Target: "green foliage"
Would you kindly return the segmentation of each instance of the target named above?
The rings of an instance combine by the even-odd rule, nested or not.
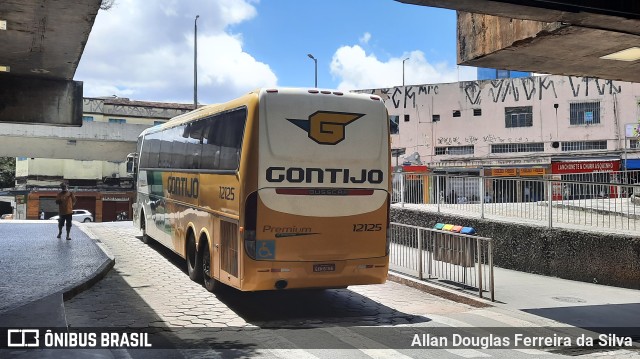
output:
[[[0,188],[13,188],[15,184],[15,171],[16,161],[15,157],[0,157]]]

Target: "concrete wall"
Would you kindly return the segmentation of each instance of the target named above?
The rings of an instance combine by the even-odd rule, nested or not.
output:
[[[556,228],[550,229],[543,227],[462,217],[432,212],[423,212],[404,209],[392,208],[390,221],[432,228],[437,223],[448,223],[473,227],[477,230],[478,235],[494,239],[494,264],[499,267],[532,273],[586,282],[595,282],[600,284],[640,289],[640,236],[598,233]]]

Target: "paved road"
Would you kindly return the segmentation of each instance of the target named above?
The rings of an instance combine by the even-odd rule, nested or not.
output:
[[[506,358],[535,358],[553,354],[640,357],[637,352],[626,350],[587,351],[560,349],[541,350],[537,349],[439,349],[419,350],[398,348],[394,343],[410,343],[415,333],[426,328],[449,328],[472,331],[477,327],[505,327],[513,332],[543,326],[558,326],[558,322],[501,307],[474,307],[440,298],[393,282],[372,286],[355,286],[340,290],[241,293],[231,289],[223,290],[215,295],[209,293],[199,284],[190,281],[184,269],[184,261],[158,244],[147,246],[138,239],[139,232],[133,229],[129,221],[111,224],[92,224],[85,226],[103,242],[116,259],[116,266],[100,283],[65,303],[67,322],[71,328],[104,327],[156,328],[163,334],[162,345],[173,349],[164,351],[152,350],[112,350],[114,358],[181,358],[253,356],[287,358],[464,358],[483,357]],[[187,341],[188,347],[197,349],[186,349],[179,346]]]

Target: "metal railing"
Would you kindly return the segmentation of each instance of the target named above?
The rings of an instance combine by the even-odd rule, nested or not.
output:
[[[494,302],[493,246],[492,240],[488,238],[445,231],[397,223],[391,223],[389,236],[390,240],[390,269],[422,279],[436,279],[442,282],[456,285],[464,289],[477,291],[481,299],[488,290],[490,298]]]
[[[439,175],[420,173],[394,173],[392,201],[398,206],[455,214],[463,214],[492,219],[510,219],[546,225],[549,227],[569,225],[626,231],[640,229],[640,184],[627,184],[616,182],[593,182],[571,181],[554,178],[465,176]]]

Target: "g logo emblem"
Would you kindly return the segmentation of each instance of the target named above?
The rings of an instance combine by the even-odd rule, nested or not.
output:
[[[356,120],[363,116],[363,114],[336,112],[323,111],[319,111],[309,116],[308,120],[294,119],[286,119],[307,132],[309,138],[320,144],[329,145],[334,145],[339,143],[345,139],[345,127]]]

